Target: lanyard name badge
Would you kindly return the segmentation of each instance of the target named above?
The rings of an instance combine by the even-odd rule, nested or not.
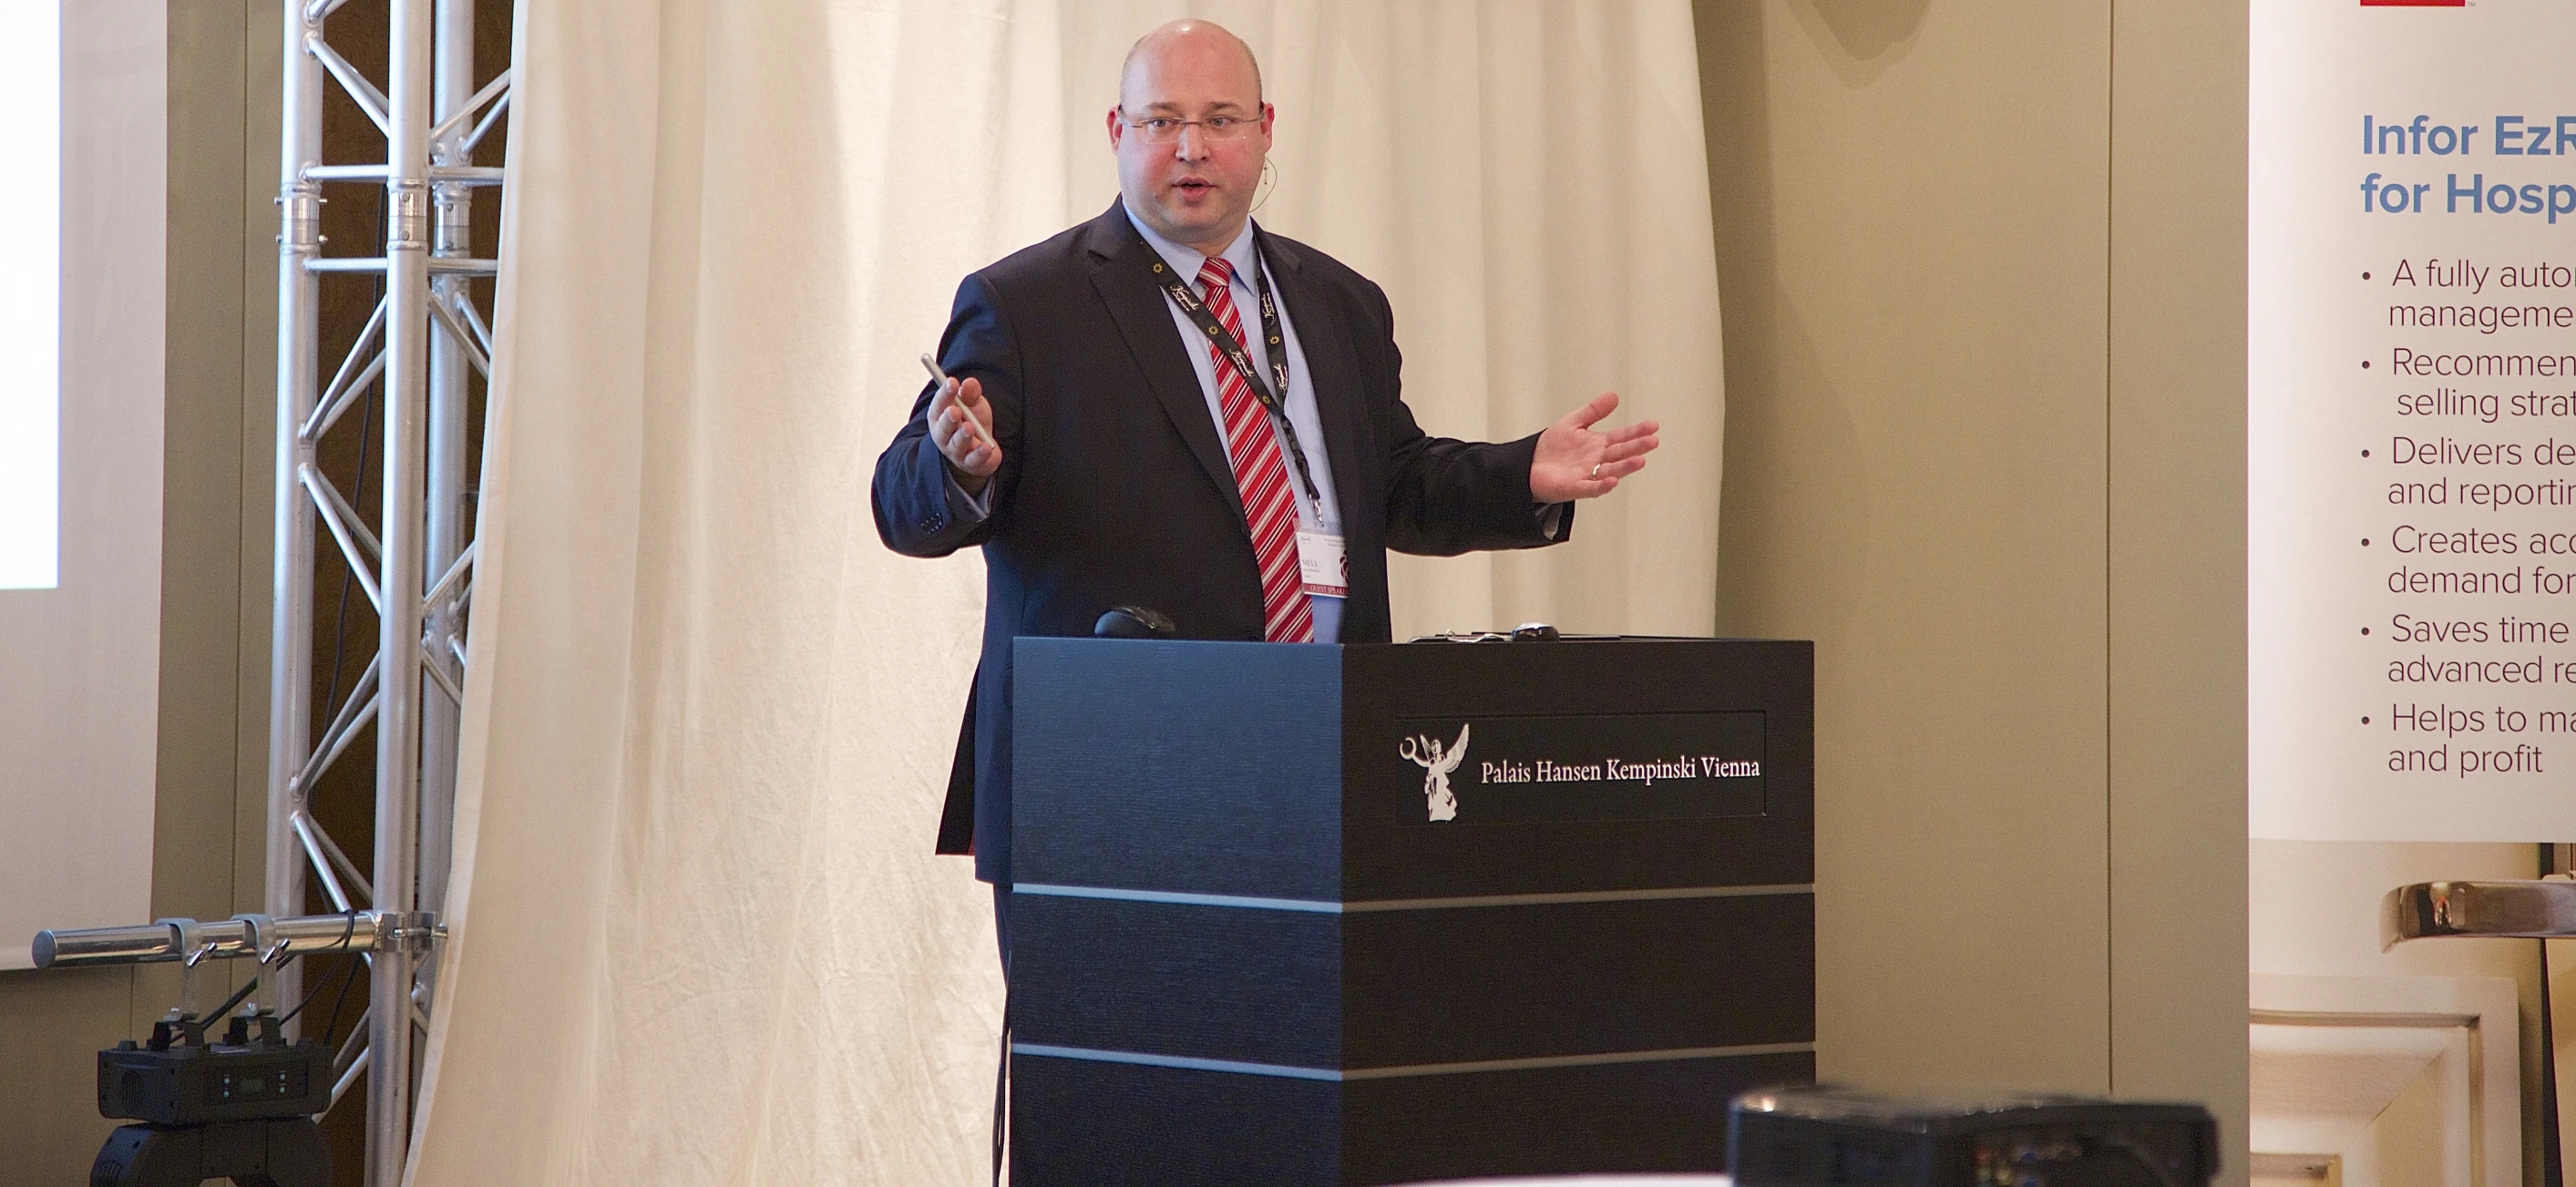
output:
[[[1302,589],[1311,596],[1346,598],[1348,593],[1348,565],[1344,537],[1337,533],[1301,530],[1298,534]]]
[[[1284,441],[1303,490],[1319,521],[1323,505],[1299,439],[1283,405],[1291,375],[1277,303],[1256,245],[1254,274],[1263,338],[1267,341],[1271,375],[1267,377],[1253,364],[1245,347],[1231,334],[1181,278],[1159,261],[1159,253],[1148,252],[1152,271],[1162,289],[1235,367],[1273,422],[1277,436]],[[1301,582],[1309,596],[1347,597],[1348,564],[1343,537],[1337,532],[1301,530],[1298,535]]]

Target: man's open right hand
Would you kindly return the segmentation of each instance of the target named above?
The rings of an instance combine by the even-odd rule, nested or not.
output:
[[[929,435],[957,475],[959,485],[971,494],[980,494],[1002,461],[998,445],[992,443],[992,407],[982,394],[979,380],[970,377],[962,381],[952,378],[942,385],[928,408]]]

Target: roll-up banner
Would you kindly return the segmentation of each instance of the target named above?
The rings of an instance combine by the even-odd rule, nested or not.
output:
[[[2576,69],[2576,5],[2559,0],[2267,0],[2252,7],[2249,163],[2249,646],[2251,830],[2256,837],[2352,840],[2576,841]]]

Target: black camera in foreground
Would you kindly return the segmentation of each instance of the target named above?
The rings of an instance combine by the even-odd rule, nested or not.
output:
[[[1908,1098],[1819,1086],[1757,1090],[1737,1096],[1730,1111],[1730,1163],[1738,1187],[2205,1187],[2220,1167],[2217,1126],[2210,1112],[2196,1104],[2119,1102],[2068,1096],[2033,1095],[1978,1099]]]

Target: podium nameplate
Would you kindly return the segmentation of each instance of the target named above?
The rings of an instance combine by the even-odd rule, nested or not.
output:
[[[1424,825],[1716,818],[1763,814],[1762,769],[1764,714],[1759,711],[1699,713],[1398,719],[1400,760],[1423,769],[1423,802],[1397,809],[1397,819]]]

